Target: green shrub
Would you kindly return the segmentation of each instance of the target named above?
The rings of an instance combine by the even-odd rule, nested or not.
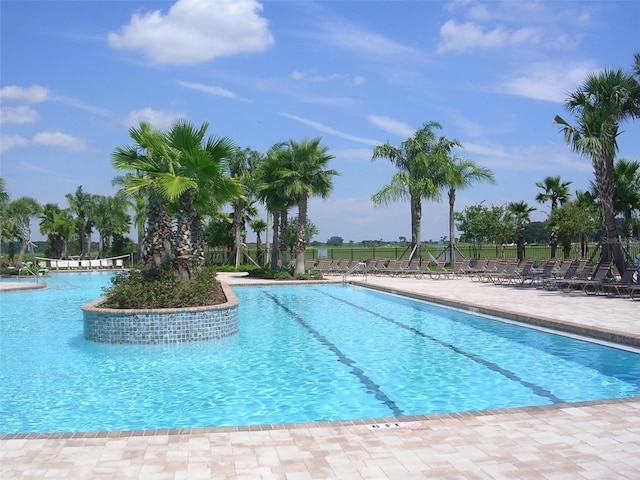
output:
[[[154,275],[148,275],[141,271],[135,271],[119,273],[112,278],[110,286],[102,288],[107,299],[101,306],[106,308],[129,309],[180,308],[213,305],[226,302],[226,298],[219,283],[215,277],[215,270],[206,267],[196,277],[193,281],[186,282],[177,279],[171,270],[166,270]]]

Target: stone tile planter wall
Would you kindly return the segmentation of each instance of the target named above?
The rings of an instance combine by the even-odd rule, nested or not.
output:
[[[100,304],[104,302],[104,296],[83,306],[84,338],[97,343],[132,344],[157,344],[180,343],[217,339],[237,334],[239,328],[238,301],[228,285],[221,283],[228,303],[218,305],[177,309],[145,309],[141,310],[100,308]]]

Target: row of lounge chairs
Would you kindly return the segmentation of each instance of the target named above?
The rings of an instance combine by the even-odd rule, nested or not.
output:
[[[94,269],[123,268],[123,260],[121,259],[95,259],[90,260],[50,260],[50,270],[69,270]]]
[[[464,259],[456,262],[450,269],[444,260],[432,262],[415,260],[375,259],[350,261],[344,260],[328,260],[324,259],[317,262],[310,260],[305,265],[308,272],[320,272],[325,275],[345,275],[354,264],[366,265],[366,268],[358,269],[354,273],[366,273],[378,276],[383,275],[402,277],[428,278],[436,280],[445,279],[469,278],[473,281],[483,282],[506,286],[531,287],[548,290],[560,290],[567,293],[581,292],[593,295],[604,295],[627,296],[633,299],[640,298],[640,284],[634,282],[635,267],[628,266],[621,278],[614,278],[609,265],[589,265],[586,259],[561,261],[557,259],[542,261],[537,264],[531,258],[523,261],[493,259],[479,260]]]
[[[633,299],[640,296],[640,284],[634,282],[635,267],[628,265],[620,279],[614,276],[610,265],[589,265],[586,259],[562,261],[553,259],[539,263],[538,267],[534,268],[534,260],[527,260],[521,263],[511,262],[498,262],[494,265],[481,271],[472,269],[466,271],[471,278],[480,281],[491,282],[496,285],[527,286],[548,290],[560,290],[566,293],[582,292],[586,294],[594,295],[627,296]]]

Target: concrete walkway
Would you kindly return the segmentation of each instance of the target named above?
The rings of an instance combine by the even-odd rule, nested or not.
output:
[[[640,468],[640,397],[629,399],[457,414],[294,425],[270,425],[255,427],[71,434],[0,435],[0,479],[64,478],[147,479],[381,479],[613,479],[637,479]],[[439,280],[369,276],[365,281],[352,279],[372,287],[428,297],[439,302],[454,302],[463,308],[504,312],[514,318],[542,324],[564,325],[566,329],[608,339],[620,338],[630,344],[640,338],[640,302],[627,299],[492,285],[468,280]],[[239,274],[220,274],[231,285],[263,283]]]

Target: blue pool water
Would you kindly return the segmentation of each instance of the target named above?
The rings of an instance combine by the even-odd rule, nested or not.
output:
[[[324,285],[233,288],[240,301],[240,334],[232,338],[184,345],[134,346],[96,344],[83,340],[81,305],[98,297],[110,274],[54,274],[44,290],[3,293],[0,297],[0,433],[124,430],[263,424],[398,416],[550,404],[640,395],[640,355],[491,320],[353,286]]]

